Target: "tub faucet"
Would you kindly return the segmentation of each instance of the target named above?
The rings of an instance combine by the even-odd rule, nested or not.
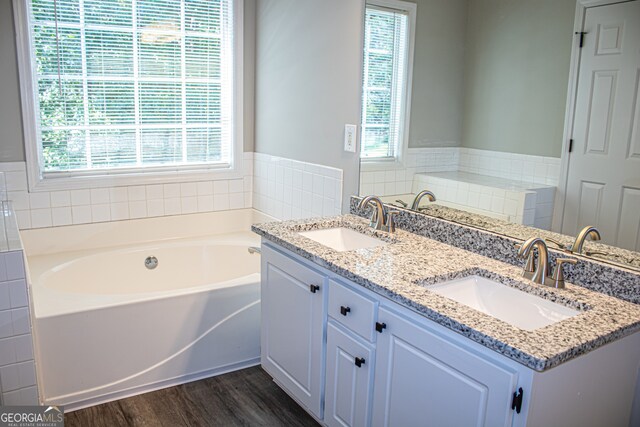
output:
[[[425,196],[427,196],[429,200],[429,201],[433,202],[437,200],[433,192],[426,190],[421,190],[415,197],[412,203],[411,208],[413,210],[418,210],[421,199]]]
[[[571,252],[579,254],[583,253],[582,252],[584,243],[588,236],[594,241],[601,240],[600,232],[593,226],[586,226],[579,232],[571,248]]]
[[[548,257],[548,251],[546,243],[542,238],[536,237],[532,237],[524,242],[520,247],[518,251],[518,257],[529,259],[532,248],[536,248],[538,252],[537,264],[536,265],[531,280],[539,284],[544,284],[547,280],[549,268]]]
[[[373,205],[373,212],[370,221],[370,226],[377,230],[387,231],[391,233],[395,232],[395,226],[394,215],[398,213],[398,211],[391,211],[387,212],[387,210],[380,198],[374,195],[370,195],[363,198],[360,202],[358,206],[359,209],[363,209],[369,205]]]

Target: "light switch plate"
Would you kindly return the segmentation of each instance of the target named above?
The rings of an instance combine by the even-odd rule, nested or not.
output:
[[[344,143],[344,150],[348,152],[354,152],[355,154],[356,148],[356,143],[357,125],[349,124],[345,124]]]

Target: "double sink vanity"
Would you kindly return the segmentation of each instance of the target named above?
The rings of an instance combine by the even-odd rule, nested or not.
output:
[[[252,230],[262,236],[262,365],[275,381],[321,423],[331,426],[411,426],[416,425],[551,426],[628,426],[631,420],[640,356],[640,305],[566,282],[563,288],[546,286],[522,276],[524,268],[400,229],[376,224],[380,211],[371,220],[354,215],[254,225]],[[393,218],[382,208],[382,218]],[[514,255],[519,250],[511,244]]]

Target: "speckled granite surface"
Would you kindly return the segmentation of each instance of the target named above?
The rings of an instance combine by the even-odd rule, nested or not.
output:
[[[640,330],[640,306],[569,284],[564,291],[538,285],[521,277],[521,268],[485,257],[401,230],[393,235],[372,230],[368,225],[368,220],[352,215],[335,217],[253,225],[252,230],[264,238],[285,248],[380,295],[405,306],[426,317],[522,364],[538,371],[543,371],[619,338]],[[580,310],[580,314],[552,325],[532,331],[523,330],[430,291],[429,285],[473,274],[478,274]],[[338,227],[351,228],[387,241],[388,245],[375,248],[344,252],[339,252],[297,234],[301,231]]]
[[[516,239],[525,240],[535,235],[544,238],[552,249],[556,249],[559,247],[550,241],[554,240],[561,244],[563,248],[568,248],[574,243],[574,237],[532,227],[513,223],[440,205],[432,204],[420,208],[420,213],[453,222],[471,226]],[[613,263],[622,267],[640,270],[640,253],[600,243],[596,241],[586,240],[582,250],[584,254],[598,260]]]
[[[517,258],[516,253],[513,249],[515,245],[523,240],[505,236],[488,231],[404,209],[398,209],[399,213],[396,217],[396,223],[398,228],[500,261],[519,266],[524,265],[524,260]],[[549,244],[549,263],[554,267],[556,258],[574,258],[579,261],[576,265],[566,266],[564,270],[566,280],[577,285],[640,305],[640,272],[620,266],[615,266],[597,259],[578,256],[555,249]],[[353,196],[351,200],[350,213],[365,217],[370,217],[369,209],[358,209],[359,198]]]

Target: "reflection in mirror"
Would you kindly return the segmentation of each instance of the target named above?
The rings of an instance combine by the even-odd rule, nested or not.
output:
[[[590,8],[577,7],[584,15],[584,42],[578,62],[579,35],[573,35],[577,0],[372,0],[367,2],[363,80],[360,195],[378,194],[385,202],[412,208],[417,194],[426,189],[435,195],[435,202],[423,197],[416,209],[426,214],[457,221],[521,239],[539,235],[564,247],[573,245],[576,234],[585,226],[595,225],[602,234],[602,242],[586,242],[583,254],[640,269],[640,234],[640,166],[639,97],[632,65],[640,62],[638,57],[621,59],[623,55],[640,56],[640,52],[620,47],[640,38],[640,1]],[[390,18],[383,24],[370,18],[382,10],[391,16],[409,16],[403,28]],[[608,33],[595,31],[601,22],[607,22]]]
[[[436,203],[422,203],[416,211],[430,216],[475,227],[498,234],[507,236],[524,241],[533,236],[542,237],[551,249],[555,249],[578,255],[573,249],[576,242],[577,236],[569,236],[542,229],[520,225],[483,215],[474,214],[467,211],[443,206]],[[604,244],[599,241],[593,240],[591,236],[587,236],[583,242],[580,254],[597,260],[640,271],[640,253]],[[400,209],[411,209],[403,206],[400,202],[405,200],[400,199],[396,196],[381,197],[384,203]]]

